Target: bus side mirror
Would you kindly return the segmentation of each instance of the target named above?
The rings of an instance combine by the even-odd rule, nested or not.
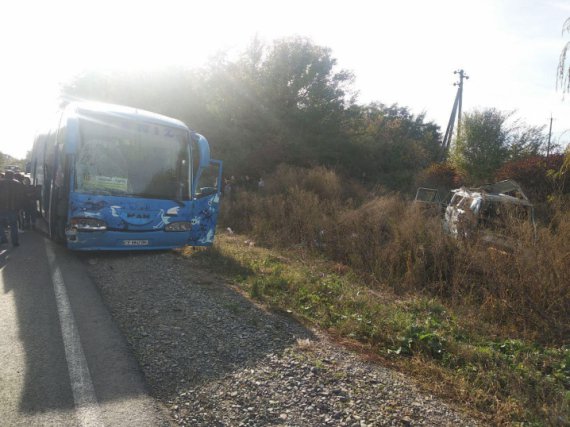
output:
[[[205,137],[196,133],[192,133],[192,137],[196,144],[198,148],[199,153],[199,168],[203,169],[207,168],[210,164],[210,149],[209,144]]]
[[[221,186],[221,177],[217,178],[217,182],[211,183],[205,186],[199,182],[202,181],[209,181],[211,177],[203,177],[204,171],[208,175],[210,175],[212,163],[217,163],[217,161],[212,160],[210,156],[210,149],[209,144],[205,137],[197,133],[192,133],[191,137],[198,150],[198,164],[195,173],[192,191],[193,196],[196,197],[204,196],[206,192],[211,195],[212,191],[208,188],[211,187],[216,188],[219,193]],[[200,188],[204,188],[205,192],[201,193]],[[221,163],[219,168],[220,172],[219,175],[221,175]]]

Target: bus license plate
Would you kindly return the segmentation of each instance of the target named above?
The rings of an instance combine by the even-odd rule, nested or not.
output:
[[[149,240],[123,240],[123,245],[126,246],[145,246],[149,245]]]

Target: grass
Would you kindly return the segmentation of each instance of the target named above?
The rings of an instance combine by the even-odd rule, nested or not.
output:
[[[540,342],[545,345],[569,344],[570,325],[570,210],[561,206],[553,209],[551,221],[534,229],[529,222],[522,221],[501,210],[505,228],[499,229],[507,241],[516,242],[509,251],[493,249],[476,236],[461,242],[451,238],[442,229],[441,218],[423,210],[400,195],[383,195],[367,194],[354,183],[343,183],[332,171],[320,168],[306,170],[295,168],[283,167],[267,180],[267,190],[262,192],[240,192],[231,203],[222,204],[221,222],[267,246],[287,251],[302,248],[336,262],[343,268],[349,266],[372,289],[389,288],[402,296],[407,293],[432,296],[461,311],[471,311],[475,322],[483,318],[496,335]],[[254,293],[266,284],[260,282],[255,284]]]
[[[304,321],[326,330],[344,343],[368,356],[416,378],[425,389],[462,405],[493,424],[564,425],[570,423],[570,347],[562,345],[545,345],[528,338],[511,338],[507,333],[499,334],[492,323],[474,316],[473,311],[454,306],[448,299],[418,292],[399,293],[389,286],[371,288],[366,277],[343,265],[330,261],[302,248],[282,250],[262,248],[243,243],[248,237],[233,234],[218,234],[215,246],[207,250],[187,252],[184,256],[190,256],[212,269],[227,276],[254,299],[274,308],[288,311]]]

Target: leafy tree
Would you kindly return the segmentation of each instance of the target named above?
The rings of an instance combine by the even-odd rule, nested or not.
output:
[[[432,122],[425,122],[425,114],[414,116],[407,108],[396,105],[388,106],[381,104],[371,104],[363,107],[353,107],[353,114],[351,132],[351,138],[355,155],[351,157],[349,166],[352,170],[352,174],[357,176],[363,172],[367,181],[377,182],[390,189],[405,190],[411,190],[414,184],[414,177],[417,172],[427,166],[436,159],[440,145],[440,138],[439,127]]]
[[[535,127],[527,125],[519,119],[513,119],[514,112],[502,112],[495,109],[488,109],[484,110],[475,110],[463,116],[462,131],[452,148],[451,159],[452,163],[467,176],[468,180],[475,184],[491,181],[495,173],[505,161],[520,159],[527,156],[536,155],[544,144],[545,138],[542,127]]]
[[[289,131],[287,135],[288,140],[287,147],[290,152],[290,162],[301,165],[308,165],[319,163],[335,166],[342,161],[344,152],[342,147],[346,142],[343,130],[345,108],[353,103],[354,99],[350,92],[350,86],[354,77],[345,70],[336,71],[336,61],[333,57],[330,49],[312,44],[309,40],[302,38],[295,38],[276,42],[261,67],[261,79],[264,103],[277,121]]]
[[[570,49],[570,40],[563,48],[560,55],[557,73],[557,87],[561,87],[564,92],[570,92],[570,63],[567,67],[566,58],[567,54]],[[563,25],[562,31],[563,35],[566,32],[570,33],[570,18],[567,18]]]

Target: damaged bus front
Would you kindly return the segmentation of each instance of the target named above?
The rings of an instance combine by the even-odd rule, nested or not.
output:
[[[55,126],[36,140],[32,155],[31,171],[34,184],[41,187],[40,211],[47,222],[50,236],[65,243],[72,250],[116,250],[165,249],[181,247],[186,245],[199,246],[212,245],[219,207],[222,162],[210,159],[209,145],[204,137],[189,130],[183,122],[160,115],[127,107],[96,103],[74,103],[69,105],[57,117]]]

